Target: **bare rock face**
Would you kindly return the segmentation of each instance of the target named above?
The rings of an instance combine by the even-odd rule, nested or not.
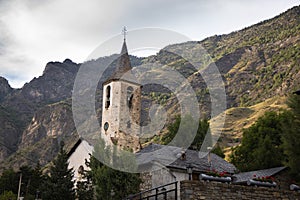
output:
[[[60,126],[58,124],[54,125],[48,122],[43,121],[39,121],[39,128],[34,131],[30,128],[35,126],[30,120],[36,115],[35,119],[41,120],[42,116],[41,112],[49,114],[57,108],[55,106],[51,106],[44,108],[43,107],[49,104],[63,100],[71,97],[73,84],[79,65],[67,59],[63,63],[53,62],[48,63],[42,76],[35,78],[20,89],[14,89],[10,87],[7,80],[1,77],[0,78],[0,140],[2,144],[0,147],[0,163],[10,155],[15,153],[19,149],[24,147],[20,144],[23,138],[22,134],[26,127],[26,132],[33,133],[24,139],[25,143],[24,144],[26,147],[26,143],[33,145],[37,141],[44,136],[44,132],[48,129],[47,124],[51,124],[54,127]],[[55,119],[63,121],[62,116],[56,118],[52,117],[53,122]],[[56,114],[61,115],[63,111],[59,108]],[[29,142],[31,136],[33,141]],[[71,122],[69,126],[73,126]],[[60,134],[59,130],[56,134]],[[50,128],[50,130],[57,131],[55,130]],[[71,116],[70,111],[68,114]],[[68,124],[70,121],[66,121]],[[62,129],[66,130],[67,128]]]
[[[12,89],[11,87],[6,79],[0,76],[0,102],[3,99],[9,94],[13,91],[13,87]]]
[[[61,102],[54,104],[48,105],[36,112],[30,123],[23,132],[21,141],[20,148],[24,148],[33,145],[43,139],[47,137],[52,138],[58,138],[67,136],[72,134],[75,130],[75,126],[73,121],[72,114],[71,105],[66,102]]]
[[[15,120],[16,118],[9,110],[4,107],[0,105],[0,161],[7,157],[16,151],[18,143],[19,142],[17,138],[18,138],[20,134],[20,130],[19,130],[17,121]],[[0,102],[14,91],[15,90],[11,87],[6,79],[2,77],[0,77]]]
[[[31,81],[27,83],[19,90],[14,91],[13,93],[4,99],[2,105],[10,108],[14,111],[19,114],[19,116],[24,123],[28,123],[32,117],[35,111],[36,111],[45,105],[67,99],[71,97],[73,86],[74,80],[79,67],[79,64],[74,63],[68,59],[64,63],[56,62],[49,62],[46,66],[42,76],[35,78]]]
[[[34,165],[39,162],[41,165],[45,165],[53,159],[57,154],[59,150],[59,146],[61,139],[65,142],[67,150],[71,148],[73,144],[77,141],[78,137],[76,133],[75,127],[72,116],[71,104],[65,101],[64,101],[48,105],[44,107],[35,113],[31,121],[25,129],[22,135],[16,153],[12,155],[10,161],[6,160],[3,164],[15,167],[18,170],[18,166],[25,165]]]
[[[20,132],[18,125],[14,121],[15,116],[11,115],[8,110],[0,106],[0,145],[0,160],[2,160],[10,155],[16,151],[19,140],[15,138],[19,138]]]
[[[49,62],[46,66],[42,76],[36,79],[32,80],[29,84],[24,86],[22,90],[22,94],[27,98],[35,102],[55,102],[66,99],[71,97],[75,77],[77,72],[79,68],[79,64],[73,63],[71,60],[67,59],[62,63],[58,62]]]
[[[0,78],[0,149],[0,173],[3,168],[13,167],[17,170],[23,164],[35,165],[38,162],[44,165],[51,161],[57,154],[60,140],[64,140],[66,144],[66,148],[70,149],[72,145],[78,138],[74,125],[71,108],[71,99],[74,82],[78,70],[81,64],[77,64],[68,59],[63,62],[48,62],[42,75],[25,84],[21,89],[12,89],[4,78]],[[89,61],[95,68],[104,67],[116,58],[116,54],[112,56]],[[134,62],[134,66],[138,65],[141,59],[132,56]],[[96,105],[99,99],[101,109],[101,103],[102,95],[98,95],[96,101]],[[103,79],[111,74],[110,69]],[[98,85],[102,87],[102,78]],[[99,117],[101,121],[101,115]]]

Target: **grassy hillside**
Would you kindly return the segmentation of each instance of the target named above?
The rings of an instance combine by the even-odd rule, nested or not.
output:
[[[287,109],[286,101],[286,97],[273,97],[265,101],[249,107],[236,107],[226,110],[226,116],[225,125],[222,131],[222,135],[219,141],[220,145],[224,148],[226,156],[231,152],[231,147],[235,146],[239,144],[242,136],[243,129],[248,128],[256,122],[259,117],[263,116],[265,112],[272,111],[279,111],[283,109]]]
[[[196,93],[199,102],[199,106],[202,116],[210,116],[211,105],[209,89],[200,74],[208,70],[210,66],[213,62],[218,68],[224,81],[227,98],[226,122],[221,140],[222,147],[227,147],[237,145],[242,135],[242,129],[250,126],[259,117],[266,111],[275,110],[282,108],[286,108],[285,101],[286,96],[300,87],[300,6],[296,6],[274,18],[226,35],[214,36],[198,42],[189,42],[181,44],[170,45],[162,50],[155,56],[146,59],[147,62],[158,63],[176,70],[186,77]],[[164,91],[157,91],[155,100],[158,104],[162,99],[158,98],[168,96],[164,105],[170,116],[174,116],[180,114],[180,108],[178,102],[174,101],[175,97],[171,95],[167,96]],[[193,64],[200,66],[200,68],[193,66]],[[161,132],[166,133],[165,129]],[[179,52],[177,54],[170,52]]]

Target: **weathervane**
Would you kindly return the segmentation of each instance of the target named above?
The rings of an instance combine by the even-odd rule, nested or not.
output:
[[[122,32],[122,33],[124,37],[124,42],[126,39],[127,31],[126,26],[124,26]]]

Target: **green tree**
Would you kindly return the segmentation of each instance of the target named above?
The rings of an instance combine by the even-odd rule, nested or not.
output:
[[[197,122],[189,115],[186,116],[182,118],[178,115],[175,119],[175,122],[171,124],[167,127],[168,131],[168,133],[166,134],[161,138],[162,144],[169,144],[173,140],[176,135],[182,135],[182,137],[177,140],[181,142],[188,140],[188,141],[192,140],[193,141],[189,148],[191,149],[198,150],[200,149],[205,137],[208,132],[209,128],[209,123],[207,119],[200,120],[199,119],[197,132],[194,138],[189,137],[194,135],[193,131],[195,131],[190,127],[197,127]],[[182,130],[185,131],[183,134],[179,133],[179,128],[181,126]]]
[[[200,120],[199,123],[197,133],[190,147],[190,149],[198,150],[200,149],[206,135],[210,133],[208,133],[209,127],[209,123],[207,119],[202,119],[204,120]],[[211,146],[210,144],[209,146]]]
[[[62,141],[61,144],[60,151],[56,159],[54,159],[53,164],[50,168],[49,174],[46,178],[44,182],[42,197],[42,199],[46,199],[67,200],[71,200],[75,199],[74,183],[73,179],[74,173],[73,169],[68,169],[68,157],[66,152],[64,149],[64,144]]]
[[[18,190],[19,176],[16,172],[13,171],[13,169],[7,169],[9,170],[5,170],[0,178],[0,194],[2,194],[6,191],[11,191],[16,194],[17,194]]]
[[[13,200],[17,199],[17,195],[15,194],[11,191],[5,191],[1,194],[3,195],[0,195],[0,200]]]
[[[40,194],[42,190],[42,186],[45,179],[45,176],[43,176],[40,164],[38,162],[36,166],[33,170],[32,177],[31,175],[30,194],[32,194],[35,198],[38,194],[39,199],[40,198]]]
[[[288,100],[288,105],[290,109],[290,111],[286,112],[283,125],[284,128],[282,136],[283,141],[283,145],[284,151],[287,156],[287,160],[286,164],[290,169],[291,175],[295,180],[300,181],[300,167],[299,169],[300,163],[300,117],[300,95],[291,95]]]
[[[168,129],[168,133],[162,136],[164,137],[161,138],[162,144],[167,144],[171,142],[172,140],[176,135],[178,131],[180,125],[181,119],[181,117],[180,116],[176,116],[174,123],[170,124],[167,128]]]
[[[39,166],[35,169],[30,168],[32,167],[26,166],[21,166],[18,172],[16,172],[11,169],[4,171],[4,172],[0,178],[0,191],[1,195],[4,191],[10,191],[17,195],[18,191],[18,188],[20,176],[21,173],[22,175],[21,195],[27,199],[34,199],[34,197],[36,193],[40,188],[40,186],[42,182],[42,177]]]
[[[89,200],[93,199],[93,194],[94,196],[92,181],[91,173],[89,173],[89,171],[84,170],[83,166],[78,172],[82,179],[78,181],[77,180],[76,187],[76,196],[78,200]],[[86,165],[88,165],[88,161],[86,159]]]
[[[129,173],[113,169],[102,163],[95,158],[100,156],[104,157],[105,162],[115,162],[116,165],[120,166],[124,165],[130,167],[136,167],[132,158],[128,155],[127,155],[115,148],[105,147],[103,140],[100,140],[94,149],[93,155],[88,163],[88,167],[92,170],[90,172],[95,189],[97,199],[121,199],[131,194],[139,192],[139,187],[142,181],[139,174]],[[99,155],[100,151],[102,153]],[[125,164],[121,163],[125,162]]]
[[[218,143],[213,149],[211,152],[219,156],[224,159],[225,157],[225,155],[222,149]]]
[[[254,125],[244,130],[242,139],[241,143],[238,147],[234,148],[232,153],[230,157],[231,161],[236,167],[242,171],[246,171],[253,170],[263,169],[280,166],[283,164],[284,155],[283,151],[282,144],[281,134],[283,130],[282,123],[285,113],[278,114],[275,112],[266,112],[265,115],[259,118]]]
[[[37,191],[41,190],[42,176],[42,175],[39,164],[38,163],[35,169],[34,169],[28,166],[22,166],[20,169],[18,174],[21,173],[22,173],[22,182],[21,193],[25,198],[26,199],[34,199],[35,195],[36,195]]]

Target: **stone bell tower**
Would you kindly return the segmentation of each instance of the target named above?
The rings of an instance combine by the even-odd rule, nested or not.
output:
[[[126,31],[125,27],[123,31],[124,35],[124,40],[120,56],[117,61],[116,69],[112,76],[103,83],[103,97],[102,120],[102,129],[101,131],[102,137],[108,145],[115,145],[121,149],[135,152],[140,150],[139,134],[140,132],[141,104],[141,85],[135,82],[135,77],[132,75],[131,70],[132,69],[126,43]]]

